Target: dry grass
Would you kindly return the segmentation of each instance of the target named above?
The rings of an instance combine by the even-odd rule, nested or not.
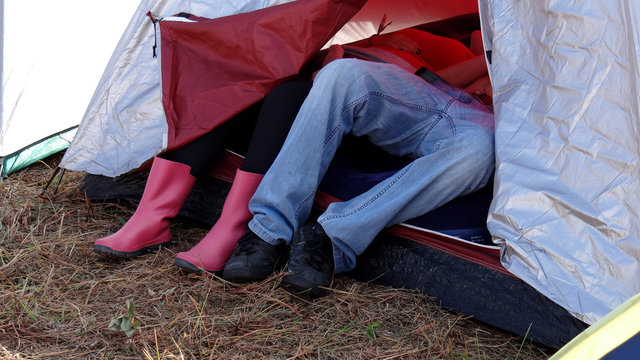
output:
[[[80,173],[67,173],[57,193],[48,190],[49,199],[37,197],[60,159],[58,155],[11,175],[0,186],[0,359],[75,359],[98,358],[131,359],[311,359],[547,359],[549,350],[439,308],[429,298],[414,291],[394,289],[357,282],[347,277],[338,277],[329,296],[314,301],[294,295],[279,286],[281,276],[277,275],[261,283],[238,287],[219,279],[183,274],[172,265],[175,254],[194,244],[208,231],[182,219],[173,221],[174,246],[129,262],[109,260],[97,256],[91,250],[93,241],[114,231],[132,214],[132,208],[111,203],[91,203],[75,190],[82,177]],[[129,338],[124,331],[109,328],[110,321],[119,317],[136,323],[135,331]],[[126,305],[128,301],[136,305],[130,320]]]

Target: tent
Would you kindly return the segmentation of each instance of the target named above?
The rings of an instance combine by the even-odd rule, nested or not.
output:
[[[67,147],[70,143],[98,81],[121,35],[127,26],[137,4],[125,0],[89,2],[78,0],[59,2],[40,0],[35,1],[1,0],[0,5],[0,75],[2,82],[0,93],[0,178],[31,163]]]
[[[609,360],[636,359],[640,350],[640,324],[637,320],[640,316],[640,293],[618,307],[584,331],[552,356],[550,360],[577,359],[602,359]]]
[[[444,306],[451,307],[495,325],[558,347],[640,291],[640,262],[638,180],[638,73],[639,65],[637,25],[639,6],[622,0],[577,1],[564,3],[460,0],[443,3],[437,0],[392,2],[385,0],[369,0],[328,44],[349,42],[375,34],[386,17],[386,32],[410,26],[451,24],[470,15],[481,25],[494,91],[497,169],[493,186],[439,210],[450,214],[391,227],[384,235],[395,240],[376,242],[359,261],[361,265],[353,275],[393,285],[415,287],[440,298]],[[119,176],[139,167],[171,144],[171,124],[162,108],[161,57],[151,55],[154,48],[161,55],[163,42],[158,40],[158,27],[143,14],[149,9],[156,19],[183,12],[213,19],[257,9],[285,5],[278,2],[246,1],[241,5],[173,0],[143,1],[121,41],[91,101],[79,129],[60,166],[92,174],[87,178]],[[335,197],[344,198],[350,195],[333,193],[343,188],[332,183],[329,175],[318,206]],[[230,160],[212,171],[224,180],[241,158],[231,153]],[[354,168],[348,157],[338,162],[339,171],[335,178],[348,178],[346,170]],[[443,224],[441,219],[469,220],[480,213],[480,224]]]

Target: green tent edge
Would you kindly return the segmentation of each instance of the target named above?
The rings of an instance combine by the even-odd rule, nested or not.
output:
[[[10,174],[49,156],[68,148],[78,128],[79,127],[75,126],[43,139],[9,155],[0,158],[0,179]]]

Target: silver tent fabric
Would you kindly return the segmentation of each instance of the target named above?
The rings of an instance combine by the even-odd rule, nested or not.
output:
[[[492,58],[491,72],[495,103],[497,164],[495,195],[487,223],[496,243],[501,246],[501,261],[506,268],[583,321],[591,324],[640,291],[640,218],[639,110],[640,48],[639,35],[640,2],[633,0],[520,1],[505,0],[480,0],[484,38]]]
[[[210,18],[219,17],[258,9],[288,2],[293,0],[142,0],[111,58],[82,120],[77,133],[59,166],[67,169],[109,176],[116,176],[138,167],[158,153],[166,147],[167,126],[161,99],[160,60],[160,35],[155,33],[153,23],[146,14],[149,10],[157,17],[165,17],[181,12],[187,12]],[[157,44],[156,57],[153,57],[153,45]]]

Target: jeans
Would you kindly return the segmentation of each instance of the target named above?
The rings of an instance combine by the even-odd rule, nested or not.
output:
[[[362,253],[382,229],[423,214],[461,195],[472,192],[485,185],[494,170],[494,131],[493,114],[488,108],[462,91],[443,85],[435,86],[396,66],[353,59],[341,59],[330,63],[318,73],[310,93],[300,109],[281,151],[268,171],[249,204],[253,216],[249,228],[269,244],[288,243],[309,216],[316,190],[344,135],[350,132],[357,136],[367,136],[371,142],[390,153],[415,159],[401,170],[364,193],[348,201],[331,204],[318,220],[333,244],[335,273],[350,271],[355,267],[356,256]]]

